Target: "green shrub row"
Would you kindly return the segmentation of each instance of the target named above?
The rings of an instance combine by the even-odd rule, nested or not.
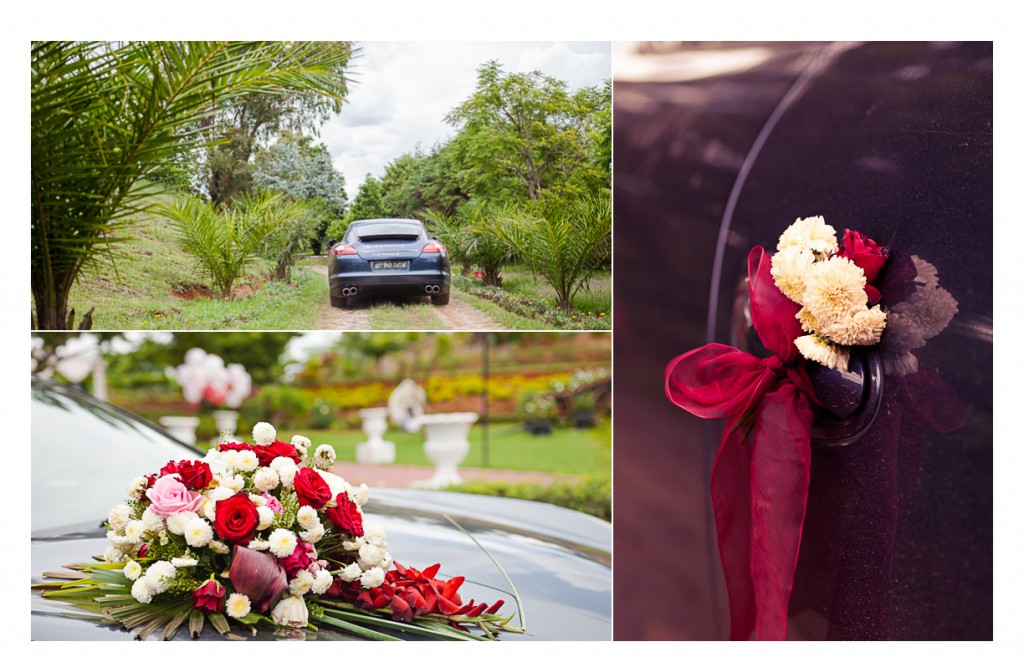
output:
[[[548,503],[589,514],[607,521],[611,521],[611,478],[607,475],[591,475],[582,477],[579,481],[557,480],[549,484],[533,482],[507,482],[471,481],[448,487],[447,491],[514,498]]]
[[[597,314],[587,311],[564,311],[543,300],[532,299],[496,287],[483,285],[472,279],[456,274],[452,275],[453,284],[469,294],[491,301],[502,308],[521,316],[542,321],[558,329],[573,330],[611,330],[611,319],[602,312]]]

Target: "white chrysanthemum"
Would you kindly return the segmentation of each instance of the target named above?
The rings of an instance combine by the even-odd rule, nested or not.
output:
[[[350,497],[359,507],[363,506],[368,502],[369,494],[369,488],[365,483],[361,483],[358,487],[351,490],[349,490]]]
[[[215,553],[220,554],[226,554],[230,552],[230,548],[224,543],[218,540],[213,540],[208,544],[208,548]]]
[[[119,562],[124,558],[124,554],[115,546],[112,544],[107,546],[102,556],[103,560],[109,563],[114,563]]]
[[[315,577],[306,570],[299,570],[293,579],[289,583],[288,588],[290,595],[300,596],[309,592],[313,585]]]
[[[183,535],[184,531],[184,526],[190,521],[199,517],[196,513],[189,511],[183,511],[174,514],[167,518],[166,523],[167,530],[176,535]]]
[[[152,563],[146,571],[145,575],[149,581],[160,581],[168,579],[173,579],[177,574],[175,567],[170,562],[163,560],[159,560]]]
[[[133,514],[132,508],[125,504],[118,504],[112,508],[108,515],[107,521],[115,531],[119,533],[123,532],[125,527]]]
[[[327,444],[321,444],[315,449],[313,457],[313,464],[316,468],[326,470],[333,466],[336,460],[336,452],[333,447]]]
[[[142,566],[137,562],[132,560],[125,564],[122,572],[126,578],[133,581],[139,578],[142,573]]]
[[[838,247],[836,237],[835,229],[825,223],[822,216],[814,216],[803,219],[799,219],[786,229],[780,237],[777,246],[777,251],[781,252],[793,249],[798,250],[809,250],[830,255],[836,252]]]
[[[809,313],[823,325],[827,326],[864,310],[868,302],[867,295],[864,289],[866,282],[863,270],[850,260],[840,257],[833,257],[825,261],[816,262],[808,271],[803,299],[803,304]]]
[[[209,498],[205,499],[201,512],[202,512],[203,517],[210,521],[215,521],[216,513],[216,504],[217,502]]]
[[[213,476],[218,477],[230,473],[230,468],[227,462],[224,458],[223,453],[212,447],[207,453],[203,460],[209,466]]]
[[[259,467],[259,462],[258,457],[255,452],[248,450],[238,451],[235,465],[235,469],[240,472],[246,473],[256,471]]]
[[[343,568],[340,574],[341,579],[348,582],[351,582],[359,579],[363,572],[362,568],[360,567],[358,563],[351,563]]]
[[[268,502],[267,498],[260,494],[252,493],[248,493],[248,497],[251,503],[258,508],[258,507],[262,506],[266,506]]]
[[[848,351],[831,343],[817,335],[812,334],[799,337],[793,342],[805,358],[818,362],[828,367],[846,371],[848,367],[849,355]]]
[[[137,544],[141,541],[142,535],[146,532],[146,527],[142,521],[133,519],[127,522],[124,528],[124,535],[127,540],[133,544]]]
[[[250,549],[256,551],[266,551],[270,549],[270,543],[264,539],[255,538],[246,546]]]
[[[378,546],[386,546],[386,536],[384,528],[379,525],[364,522],[364,535],[363,537],[367,543]]]
[[[291,443],[296,449],[300,457],[304,457],[311,445],[311,440],[305,436],[299,435],[294,435],[291,439]]]
[[[232,593],[227,599],[225,603],[225,608],[227,615],[233,618],[242,618],[249,614],[251,610],[251,601],[247,595],[238,593]]]
[[[276,439],[277,433],[275,428],[271,424],[264,422],[259,422],[254,427],[252,431],[253,440],[258,445],[271,445]]]
[[[191,557],[173,557],[171,560],[172,565],[176,568],[194,567],[198,565],[199,560]]]
[[[269,507],[263,506],[257,507],[257,512],[259,516],[258,530],[264,530],[273,525],[275,514]]]
[[[240,475],[232,475],[230,476],[222,477],[219,481],[219,485],[213,492],[220,494],[224,492],[216,492],[219,490],[231,490],[232,495],[244,489],[245,483],[244,477]]]
[[[132,597],[137,601],[144,604],[149,604],[152,600],[153,594],[150,585],[147,580],[143,578],[140,578],[135,580],[132,585],[131,592]]]
[[[317,514],[316,509],[308,505],[304,505],[299,508],[296,516],[296,520],[302,528],[308,530],[313,528],[321,523]]]
[[[209,523],[205,520],[197,517],[184,524],[184,534],[186,542],[189,546],[196,547],[204,547],[210,543],[213,538],[213,530]]]
[[[118,551],[123,552],[130,551],[137,545],[123,535],[119,535],[111,530],[112,531],[107,531],[106,536],[108,540]]]
[[[315,543],[320,541],[326,533],[326,530],[322,523],[318,523],[316,527],[299,532],[299,537],[304,541],[308,543]]]
[[[384,549],[376,545],[364,544],[359,550],[359,563],[363,568],[367,568],[379,566],[383,561],[385,553]]]
[[[815,261],[814,254],[809,250],[788,250],[779,252],[772,256],[771,265],[771,274],[776,285],[787,298],[798,303],[802,303],[807,275],[808,271]]]
[[[164,530],[165,526],[164,518],[152,511],[151,507],[144,511],[141,517],[141,521],[147,531],[154,532],[158,532]]]
[[[262,492],[268,491],[277,487],[280,483],[280,479],[276,471],[267,467],[258,469],[253,477],[253,482],[254,488]]]
[[[297,544],[298,540],[294,533],[284,528],[278,528],[271,533],[268,539],[271,553],[281,558],[287,557],[293,553]]]
[[[333,584],[333,577],[330,572],[325,569],[320,569],[317,573],[310,589],[312,593],[320,595],[327,591]]]
[[[385,572],[383,569],[375,567],[367,570],[363,573],[360,579],[361,585],[365,588],[373,588],[379,586],[384,582],[385,576]]]
[[[130,497],[137,500],[143,497],[147,488],[148,480],[145,476],[138,476],[129,484],[127,491]]]
[[[227,499],[234,495],[236,491],[227,486],[221,485],[210,491],[207,495],[210,500],[215,502]]]
[[[802,330],[807,333],[815,333],[821,331],[822,327],[819,321],[805,308],[801,308],[794,317],[801,323]]]
[[[343,548],[347,551],[356,551],[363,545],[365,541],[365,537],[359,537],[349,540],[344,540],[342,543]]]
[[[229,475],[233,473],[237,464],[239,451],[235,449],[231,449],[221,452],[220,457],[226,468],[220,475]]]
[[[878,307],[859,311],[851,317],[839,320],[825,328],[824,335],[831,340],[841,345],[849,346],[853,345],[868,346],[878,344],[886,324],[886,313]]]
[[[279,456],[271,461],[269,467],[277,472],[281,483],[285,487],[292,487],[295,476],[298,470],[295,462],[290,458]]]

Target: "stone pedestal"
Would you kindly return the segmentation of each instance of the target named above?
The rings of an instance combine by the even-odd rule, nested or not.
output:
[[[418,482],[415,486],[438,489],[463,482],[457,471],[459,463],[464,460],[470,449],[468,438],[469,431],[479,417],[475,412],[426,415],[419,418],[425,438],[424,451],[435,467],[435,474],[430,480]]]
[[[198,417],[178,416],[166,416],[159,419],[160,424],[165,427],[172,436],[182,442],[194,446],[197,440],[196,430],[200,421]]]
[[[233,410],[216,410],[211,413],[215,421],[217,431],[219,436],[218,438],[220,442],[236,442],[240,441],[235,435],[239,415],[237,411]]]
[[[382,435],[387,431],[388,425],[387,420],[388,408],[370,408],[357,411],[363,422],[363,431],[367,434],[368,440],[356,445],[356,459],[359,464],[391,464],[395,462],[395,446],[393,442],[383,440]]]

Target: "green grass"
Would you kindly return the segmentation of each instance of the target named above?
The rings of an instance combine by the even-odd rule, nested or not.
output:
[[[453,297],[472,306],[489,316],[508,329],[517,330],[551,330],[553,327],[539,320],[526,318],[504,309],[490,301],[463,292],[452,287],[452,293]]]
[[[534,276],[529,267],[514,265],[505,268],[502,272],[503,288],[528,298],[544,300],[554,307],[556,299],[554,292],[550,285],[543,280]],[[598,271],[589,283],[589,288],[580,291],[573,302],[577,310],[597,314],[602,312],[606,315],[611,314],[611,274],[607,271]]]
[[[488,449],[489,468],[574,475],[610,472],[610,450],[607,443],[602,441],[591,431],[557,427],[550,436],[533,436],[525,432],[519,424],[502,423],[490,425]],[[288,439],[293,434],[305,435],[313,441],[314,446],[327,442],[335,448],[339,461],[354,462],[356,444],[366,440],[366,435],[360,431],[297,430],[288,434]],[[423,451],[423,437],[421,433],[390,431],[383,438],[396,443],[396,464],[432,466]],[[460,467],[483,467],[482,426],[478,423],[472,427],[469,438],[472,449]]]
[[[78,318],[95,305],[93,329],[304,329],[313,328],[317,312],[329,294],[326,278],[300,268],[293,269],[293,283],[262,280],[253,294],[242,294],[229,301],[203,296],[188,298],[174,293],[196,292],[202,284],[195,274],[194,261],[179,248],[175,234],[168,223],[156,217],[144,217],[121,233],[126,240],[112,245],[95,266],[83,274],[71,293],[70,306],[77,311]],[[270,264],[263,264],[257,271],[269,274]]]
[[[370,308],[370,325],[373,330],[387,330],[446,329],[447,325],[434,313],[431,304],[397,304],[390,302],[378,302]]]

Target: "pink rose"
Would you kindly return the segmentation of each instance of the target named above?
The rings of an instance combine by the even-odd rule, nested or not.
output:
[[[202,495],[191,491],[179,481],[177,475],[170,475],[159,478],[146,492],[146,496],[151,502],[150,508],[158,515],[165,518],[177,513],[187,511],[196,512],[201,508],[203,500]]]
[[[266,499],[265,507],[267,507],[276,514],[281,514],[283,511],[283,506],[277,498],[265,491],[262,496]]]

